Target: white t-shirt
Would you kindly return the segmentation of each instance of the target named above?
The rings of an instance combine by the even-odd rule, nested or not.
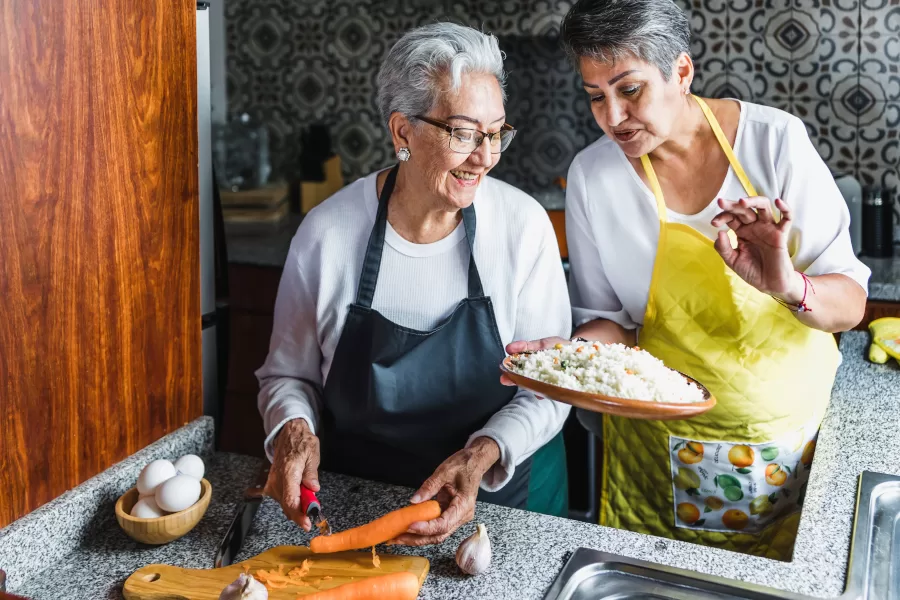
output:
[[[322,409],[322,392],[350,305],[355,301],[365,252],[378,207],[376,172],[351,184],[312,210],[304,219],[293,239],[278,291],[270,349],[266,362],[256,373],[261,385],[258,402],[267,435],[265,451],[273,459],[272,439],[286,421],[303,417],[315,433]],[[547,213],[532,197],[505,183],[487,176],[479,186],[474,203],[477,224],[474,252],[485,294],[490,297],[502,342],[571,335],[571,311],[556,237]],[[398,325],[428,331],[444,320],[467,294],[469,250],[462,221],[450,235],[432,244],[414,244],[400,237],[388,222],[373,308]],[[516,466],[561,431],[570,406],[536,397],[521,389],[514,398],[468,440],[484,435],[495,440],[501,449],[501,461],[485,475],[481,487],[493,492],[510,480]]]
[[[643,324],[659,233],[658,213],[655,198],[614,140],[606,136],[579,152],[568,171],[566,205],[566,227],[570,261],[570,293],[575,328],[596,318],[609,319],[631,330]],[[844,274],[866,289],[871,272],[853,253],[848,229],[850,217],[844,200],[829,171],[812,144],[801,120],[779,109],[741,102],[740,120],[734,146],[735,153],[758,194],[772,199],[781,198],[791,207],[793,220],[789,247],[793,249],[792,261],[796,269],[809,275]],[[687,224],[714,241],[718,230],[709,223],[721,211],[715,199],[737,200],[748,195],[730,167],[721,189],[706,208],[694,216],[681,215],[667,209],[667,220]]]

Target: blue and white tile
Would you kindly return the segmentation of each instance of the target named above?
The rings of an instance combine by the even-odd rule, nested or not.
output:
[[[857,157],[857,131],[855,125],[846,124],[838,118],[828,97],[806,98],[795,97],[788,102],[788,111],[803,121],[812,142],[821,157],[833,172],[853,172]]]
[[[895,185],[900,167],[900,103],[876,103],[862,116],[859,131],[859,144],[860,148],[858,170],[861,180],[864,184]]]
[[[848,41],[857,35],[860,7],[860,0],[793,0],[792,8],[806,12],[813,16],[819,25],[820,32],[824,35],[834,36]]]
[[[794,94],[803,97],[824,97],[829,95],[838,82],[858,74],[858,41],[855,40],[849,44],[832,35],[818,35],[813,47],[804,49],[803,53],[795,53],[791,65],[791,78]]]

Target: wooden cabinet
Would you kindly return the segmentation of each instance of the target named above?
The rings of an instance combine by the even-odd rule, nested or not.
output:
[[[219,437],[219,450],[262,457],[265,456],[263,446],[265,436],[262,419],[257,407],[258,383],[254,372],[265,362],[272,333],[274,306],[282,268],[232,264],[229,268],[229,283],[231,295],[228,375],[222,417],[222,431]]]
[[[0,0],[0,491],[0,528],[15,520],[202,414],[201,335],[199,264],[196,1],[192,0],[145,0],[128,4],[113,0]]]
[[[894,302],[872,300],[868,301],[864,318],[858,326],[853,329],[858,330],[866,330],[870,322],[879,318],[890,317],[900,318],[900,302]]]

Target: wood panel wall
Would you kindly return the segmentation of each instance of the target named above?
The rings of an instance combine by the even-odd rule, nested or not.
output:
[[[202,414],[200,342],[196,45],[196,2],[187,0],[147,0],[125,3],[115,0],[0,0],[0,491],[0,528]]]

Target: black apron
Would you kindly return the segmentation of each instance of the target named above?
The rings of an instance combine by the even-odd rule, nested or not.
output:
[[[451,315],[431,331],[418,331],[393,323],[371,308],[384,246],[389,198],[394,188],[398,166],[390,171],[381,193],[376,221],[369,239],[355,303],[351,305],[325,385],[321,440],[322,469],[418,489],[443,461],[464,447],[470,435],[484,426],[488,419],[511,400],[518,389],[500,384],[498,365],[505,356],[490,300],[484,294],[473,251],[476,226],[474,205],[463,209],[462,216],[470,252],[468,272],[468,296],[458,304]],[[523,509],[527,507],[532,458],[518,465],[511,480],[500,490],[492,493],[479,489],[478,500]]]

